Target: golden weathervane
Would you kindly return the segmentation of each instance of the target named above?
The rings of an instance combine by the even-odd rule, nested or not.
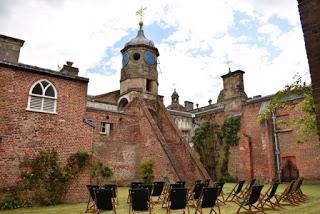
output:
[[[141,29],[143,25],[143,21],[144,11],[148,8],[145,7],[144,9],[141,5],[141,7],[136,13],[137,16],[141,16],[140,17],[139,25]]]

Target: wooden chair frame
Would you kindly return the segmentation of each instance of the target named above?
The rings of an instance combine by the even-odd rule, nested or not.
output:
[[[202,191],[202,193],[199,199],[198,198],[195,214],[198,214],[196,213],[200,212],[200,214],[204,214],[203,213],[202,203],[204,195],[204,191]],[[215,206],[219,207],[218,208],[218,213],[214,210],[214,205],[210,210],[210,214],[212,213],[212,211],[216,214],[220,213],[219,214],[221,213],[220,208],[218,201],[218,195],[217,195],[216,202],[215,201]],[[218,189],[220,187],[214,187],[212,188],[216,188]],[[218,191],[217,189],[217,193],[218,194],[219,189]],[[206,188],[205,186],[204,188]]]
[[[249,203],[249,200],[251,196],[253,193],[254,188],[252,188],[245,194],[244,199],[241,203],[238,197],[237,201],[236,199],[234,202],[240,206],[237,211],[237,214],[240,212],[241,208],[242,208],[249,212],[249,213],[253,213],[252,211],[252,207],[259,211],[263,213],[265,213],[264,209],[263,208],[258,206],[261,202],[261,192],[260,192],[258,200],[253,204]],[[261,188],[263,188],[263,186],[264,185],[259,185],[262,186]],[[244,207],[247,206],[248,206],[248,208]],[[256,204],[257,202],[257,205],[253,205]]]

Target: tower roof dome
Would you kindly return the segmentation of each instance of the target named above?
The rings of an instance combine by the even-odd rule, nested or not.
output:
[[[137,36],[131,40],[127,43],[126,43],[125,47],[132,45],[144,45],[152,47],[154,47],[154,42],[150,40],[145,37],[144,32],[142,28],[143,27],[141,27],[138,32]]]

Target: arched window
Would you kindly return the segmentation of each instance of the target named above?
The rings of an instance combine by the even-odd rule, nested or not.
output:
[[[53,84],[51,83],[47,80],[40,80],[33,84],[33,85],[30,90],[29,94],[28,105],[27,110],[50,113],[56,113],[57,92]]]

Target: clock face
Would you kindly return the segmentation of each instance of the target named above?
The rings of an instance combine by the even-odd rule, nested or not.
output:
[[[144,54],[144,59],[146,63],[152,65],[157,63],[156,56],[155,54],[149,51],[146,51]]]
[[[128,63],[129,61],[129,56],[128,52],[124,52],[126,53],[123,53],[123,57],[122,62],[124,68]]]

